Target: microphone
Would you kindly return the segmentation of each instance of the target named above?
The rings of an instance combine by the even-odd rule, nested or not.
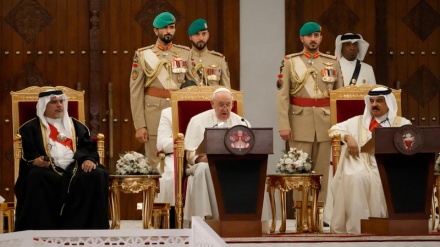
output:
[[[242,119],[240,120],[246,124],[246,127],[250,128],[249,127],[249,126],[247,122],[244,118],[240,118]]]
[[[391,125],[389,121],[389,120],[388,116],[387,118],[380,122],[379,125],[381,125],[386,122],[388,122],[388,123],[391,128]]]
[[[226,124],[224,122],[220,122],[216,124],[213,126],[213,128],[220,127],[224,126]]]

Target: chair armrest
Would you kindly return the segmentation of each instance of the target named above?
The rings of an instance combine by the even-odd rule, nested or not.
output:
[[[105,166],[105,162],[104,164],[105,158],[105,148],[104,141],[105,137],[104,134],[100,133],[98,133],[96,137],[96,144],[97,150],[99,157],[99,163]]]
[[[339,162],[341,154],[341,135],[339,132],[335,132],[330,136],[332,139],[331,144],[332,158],[333,172],[333,176],[336,172],[337,166]]]
[[[14,183],[15,183],[18,177],[19,172],[20,160],[22,156],[22,138],[20,134],[16,134],[13,140],[14,156]]]
[[[178,133],[175,142],[175,149],[174,153],[175,163],[174,161],[175,167],[175,200],[176,222],[176,229],[183,229],[183,178],[185,170],[185,166],[184,137],[184,133]]]
[[[160,171],[159,171],[161,175],[164,173],[165,160],[166,154],[161,151],[158,155],[160,159]]]

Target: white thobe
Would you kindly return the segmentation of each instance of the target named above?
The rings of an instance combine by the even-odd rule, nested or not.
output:
[[[371,66],[363,62],[361,62],[361,67],[358,78],[356,82],[356,85],[375,85],[376,81],[373,69]],[[353,61],[349,61],[343,57],[339,60],[344,81],[344,86],[348,86],[349,85],[355,69],[357,61],[356,59]]]
[[[74,156],[73,150],[66,146],[58,142],[51,139],[49,135],[50,135],[50,129],[46,133],[49,147],[49,151],[55,165],[63,169],[66,169],[68,165],[74,162],[73,156]],[[46,121],[57,129],[59,133],[62,133],[67,136],[72,136],[65,128],[62,122],[62,118],[54,119],[50,118],[46,118]]]
[[[360,223],[361,219],[367,219],[370,217],[387,217],[387,208],[382,185],[374,154],[360,153],[359,157],[349,155],[347,151],[347,145],[343,145],[341,151],[341,156],[335,176],[332,180],[331,189],[333,196],[333,210],[331,218],[330,227],[331,232],[337,233],[361,234]],[[340,132],[342,141],[346,135],[351,135],[361,147],[371,139],[371,132],[362,125],[362,116],[357,116],[345,121],[337,124],[331,127],[329,133]],[[404,118],[397,118],[393,121],[392,126],[396,127],[412,123]]]
[[[209,128],[214,126],[221,122],[217,118],[213,109],[211,109],[192,117],[188,125],[185,136],[184,144],[186,152],[186,157],[190,167],[191,166],[188,178],[184,211],[184,220],[190,220],[192,216],[199,216],[214,219],[219,219],[218,210],[212,178],[210,172],[208,163],[202,162],[195,164],[195,159],[197,158],[196,151],[199,146],[202,142],[204,137],[205,128]],[[244,125],[250,127],[249,123],[238,115],[232,112],[228,120],[224,122],[223,128],[229,128],[238,125]]]
[[[165,163],[164,170],[159,180],[160,186],[160,193],[158,193],[155,199],[155,203],[170,203],[171,206],[174,206],[175,202],[175,197],[174,190],[175,192],[174,179],[174,158],[173,154],[174,148],[173,134],[172,123],[172,115],[171,106],[162,110],[158,128],[157,145],[157,150],[162,151],[166,154],[164,162]],[[160,162],[157,167],[160,171]]]

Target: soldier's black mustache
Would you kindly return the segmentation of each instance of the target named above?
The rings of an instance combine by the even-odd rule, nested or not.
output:
[[[371,109],[376,110],[380,110],[379,107],[375,106]]]

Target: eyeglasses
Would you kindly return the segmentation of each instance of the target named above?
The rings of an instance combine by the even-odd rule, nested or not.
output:
[[[218,108],[222,109],[226,108],[227,109],[231,109],[233,107],[233,103],[225,103],[227,104],[221,103],[217,103],[219,104],[216,104]]]

